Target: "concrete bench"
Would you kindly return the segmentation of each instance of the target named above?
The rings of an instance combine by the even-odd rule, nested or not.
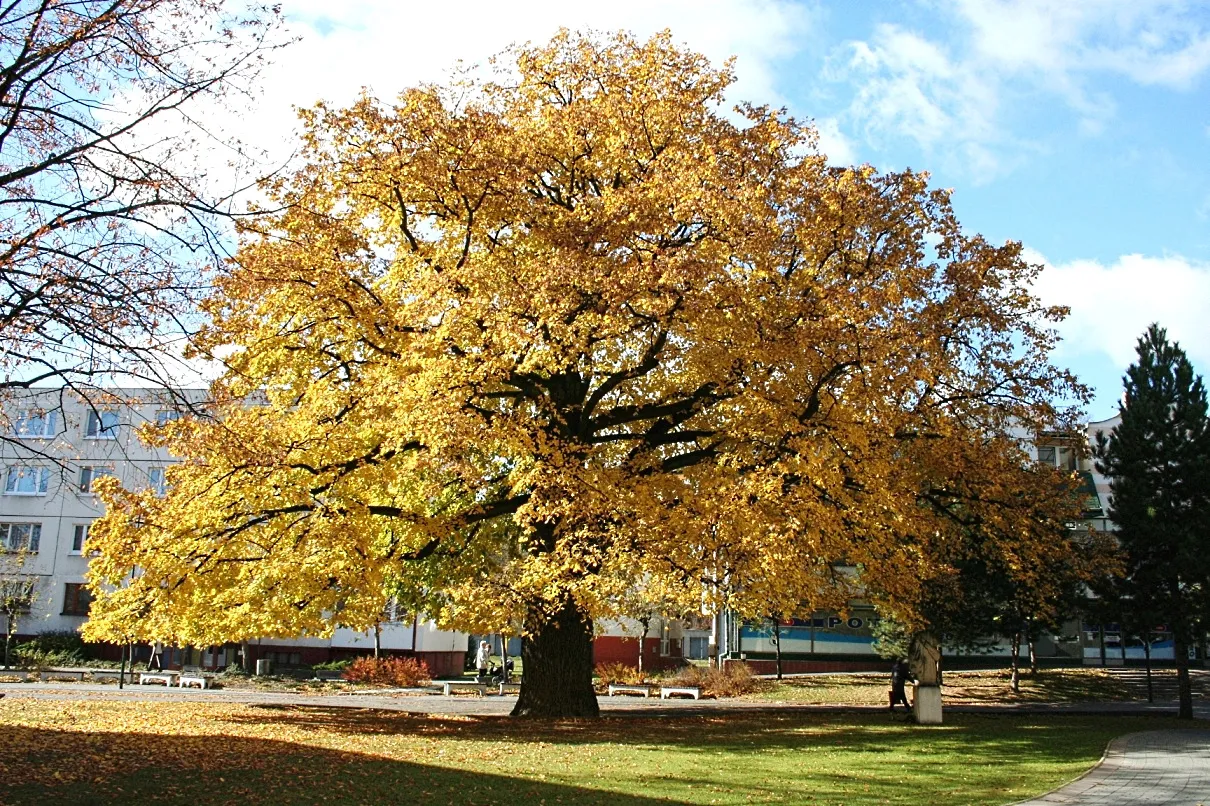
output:
[[[522,685],[518,682],[501,682],[499,685],[499,689],[498,693],[502,696],[507,693],[515,693],[519,694]]]
[[[440,683],[443,688],[443,696],[451,696],[456,689],[472,689],[478,692],[481,697],[486,695],[489,684],[472,681],[433,681]]]
[[[117,680],[123,678],[123,673],[118,669],[112,669],[98,668],[91,670],[90,675],[94,680],[99,680],[103,678],[111,678]],[[132,670],[125,670],[124,677],[125,682],[133,682],[135,672]]]
[[[167,687],[172,686],[178,676],[178,672],[139,672],[139,685],[150,683],[162,683]]]
[[[660,695],[661,699],[667,699],[673,695],[682,695],[691,697],[696,700],[700,699],[701,692],[701,688],[697,686],[662,686],[660,689]]]
[[[646,685],[637,684],[633,685],[627,684],[614,684],[610,683],[608,687],[608,695],[613,696],[620,694],[634,694],[649,697],[651,693],[651,687]]]
[[[213,676],[206,673],[200,666],[183,666],[181,672],[178,684],[180,688],[184,688],[188,686],[195,686],[203,690],[209,688],[213,688]]]
[[[61,681],[73,679],[83,681],[86,675],[91,673],[91,669],[73,668],[50,668],[46,669],[42,669],[40,676],[42,680],[49,681]]]

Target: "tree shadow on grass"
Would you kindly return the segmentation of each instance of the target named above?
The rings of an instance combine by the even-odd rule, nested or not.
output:
[[[223,717],[233,724],[278,724],[353,736],[409,734],[456,742],[480,741],[577,746],[604,744],[629,746],[635,749],[666,748],[739,754],[796,749],[823,744],[861,753],[907,752],[925,746],[937,752],[960,752],[992,762],[1001,757],[1036,758],[1063,763],[1099,757],[1109,737],[1133,731],[1168,727],[1171,720],[1154,716],[1087,716],[1012,714],[948,714],[942,726],[921,726],[890,721],[884,712],[834,710],[825,712],[765,710],[641,719],[628,714],[589,720],[524,720],[495,716],[446,716],[336,707],[262,705],[249,707],[244,713]]]
[[[1037,764],[1068,779],[1096,760],[1112,734],[1171,726],[1172,719],[955,715],[940,727],[918,727],[861,714],[749,713],[655,720],[616,718],[587,721],[547,721],[484,717],[436,717],[367,709],[261,706],[210,712],[165,708],[160,719],[203,719],[197,735],[73,731],[0,724],[0,800],[7,804],[69,804],[105,806],[132,802],[166,804],[448,804],[612,804],[619,806],[721,802],[917,803],[925,790],[934,804],[1001,803],[1038,793]],[[276,736],[307,737],[286,742]],[[242,736],[254,731],[271,738]]]
[[[92,734],[31,728],[23,725],[0,725],[0,801],[9,806],[68,804],[75,806],[106,806],[136,802],[158,804],[311,804],[503,804],[574,804],[622,806],[666,806],[680,802],[396,760],[357,752],[333,750],[281,741],[230,736],[190,736],[125,733]]]

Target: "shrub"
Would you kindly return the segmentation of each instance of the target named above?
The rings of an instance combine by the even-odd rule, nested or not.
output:
[[[344,672],[354,661],[345,658],[344,660],[335,660],[314,664],[312,667],[313,671],[337,671]]]
[[[383,658],[361,657],[353,661],[343,672],[343,678],[351,682],[355,682],[398,687],[414,687],[429,682],[431,675],[425,662],[412,658],[390,657]]]
[[[17,651],[32,656],[39,656],[46,655],[58,658],[72,658],[79,662],[84,660],[87,656],[86,647],[79,633],[71,630],[54,630],[40,633],[27,641],[23,642],[16,647]]]
[[[747,664],[740,662],[729,662],[723,668],[690,666],[679,671],[672,681],[677,686],[700,686],[704,695],[717,697],[734,697],[760,690],[765,683],[752,673],[751,669]]]
[[[18,645],[12,653],[17,665],[27,668],[38,669],[52,667],[73,667],[82,665],[84,659],[79,655],[71,652],[53,651],[47,651],[31,641]]]
[[[627,685],[641,684],[647,681],[649,677],[646,673],[640,673],[637,668],[623,663],[616,662],[612,663],[600,664],[596,666],[595,673],[603,686],[611,683]]]
[[[81,634],[73,630],[54,630],[40,633],[25,644],[28,645],[35,645],[40,649],[49,652],[58,652],[79,655],[82,659],[87,653]]]
[[[13,654],[17,663],[23,666],[35,668],[59,666],[79,666],[84,664],[87,658],[85,645],[79,633],[71,630],[55,630],[40,633],[29,640],[14,647]]]

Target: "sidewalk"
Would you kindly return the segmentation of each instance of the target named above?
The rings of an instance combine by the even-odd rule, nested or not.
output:
[[[1196,804],[1210,804],[1210,730],[1166,730],[1131,734],[1115,739],[1110,745],[1101,764],[1076,781],[1041,797],[1020,803],[1015,806],[1054,806],[1061,803],[1070,806],[1117,806],[1124,804],[1151,806],[1192,806]]]
[[[0,690],[14,696],[62,700],[106,699],[140,701],[214,701],[218,702],[382,709],[415,713],[479,716],[507,715],[515,705],[516,695],[480,696],[468,693],[449,696],[421,693],[343,693],[306,695],[293,692],[267,692],[232,689],[182,689],[151,685],[127,685],[122,691],[113,685],[64,683],[2,683]],[[667,716],[713,714],[732,712],[770,712],[803,711],[841,713],[885,713],[886,705],[822,705],[734,700],[659,699],[624,696],[600,696],[598,700],[603,714],[643,716]],[[1176,715],[1176,702],[1112,702],[1107,703],[1021,704],[957,704],[944,706],[946,713],[1112,715]],[[1193,711],[1198,719],[1210,719],[1210,702],[1198,701]]]

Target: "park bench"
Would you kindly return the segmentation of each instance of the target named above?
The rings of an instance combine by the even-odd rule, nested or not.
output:
[[[486,696],[488,685],[489,684],[475,681],[433,681],[441,684],[443,688],[443,696],[450,696],[458,689],[472,689],[477,691],[480,696]]]
[[[91,677],[95,679],[106,678],[110,678],[119,679],[123,673],[118,669],[97,668],[89,670]],[[125,673],[125,680],[133,683],[133,670],[127,670]]]
[[[139,685],[150,683],[162,683],[167,687],[173,686],[178,674],[176,671],[159,671],[155,672],[139,672]]]
[[[673,695],[680,695],[689,696],[696,700],[700,699],[701,689],[699,686],[662,686],[660,689],[660,695],[661,699],[667,699]]]
[[[199,667],[184,666],[179,677],[179,687],[184,688],[188,686],[196,686],[204,690],[212,686],[212,678],[203,672]]]
[[[518,682],[501,682],[499,685],[499,689],[498,693],[502,696],[506,693],[520,693],[521,684]]]
[[[651,693],[651,686],[640,684],[615,684],[611,683],[608,687],[608,695],[613,696],[620,694],[634,694],[649,697]]]
[[[89,675],[93,670],[88,668],[66,667],[52,667],[43,669],[42,668],[40,676],[42,680],[49,681],[62,681],[72,679],[83,681],[86,675]]]

